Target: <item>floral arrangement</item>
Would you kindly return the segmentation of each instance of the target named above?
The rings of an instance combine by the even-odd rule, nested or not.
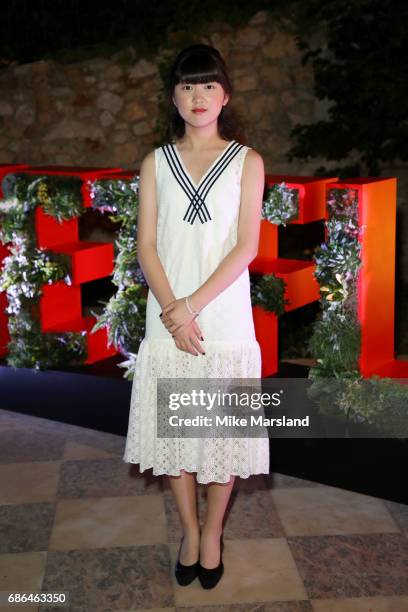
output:
[[[309,374],[312,384],[309,390],[310,396],[318,399],[321,412],[348,422],[365,423],[374,428],[378,428],[387,435],[398,437],[408,437],[408,389],[391,379],[375,377],[364,379],[360,374],[358,367],[361,335],[357,312],[357,285],[361,261],[360,257],[361,245],[359,238],[364,231],[358,224],[358,190],[332,188],[328,195],[328,206],[329,218],[325,223],[329,239],[316,250],[314,258],[316,265],[315,276],[320,284],[322,312],[320,317],[313,325],[313,334],[309,343],[311,352],[318,364],[309,370]]]
[[[320,285],[322,310],[322,316],[315,325],[314,332],[310,342],[312,354],[319,354],[322,350],[325,355],[317,360],[319,365],[311,371],[311,375],[331,376],[350,371],[358,372],[358,363],[360,340],[360,331],[357,319],[357,282],[359,270],[361,266],[359,236],[363,229],[358,227],[358,199],[356,190],[340,189],[331,189],[328,195],[328,205],[329,219],[325,223],[327,230],[327,241],[315,250],[314,258],[316,265],[315,276]]]
[[[71,284],[70,274],[61,262],[54,260],[52,252],[36,248],[32,245],[27,237],[21,234],[15,233],[13,242],[10,247],[10,255],[4,258],[0,289],[7,292],[9,305],[6,310],[8,314],[18,315],[23,305],[24,298],[33,299],[40,295],[41,287],[45,284],[51,284],[60,280],[64,279],[67,284]]]
[[[251,299],[253,306],[258,305],[270,312],[274,312],[278,316],[282,315],[285,311],[284,306],[289,303],[284,297],[284,295],[286,284],[281,278],[277,277],[273,274],[266,274],[266,275],[251,273]]]
[[[63,280],[69,285],[71,281],[69,259],[65,256],[36,247],[34,223],[34,210],[40,202],[47,211],[61,221],[70,219],[78,214],[81,202],[80,185],[78,179],[46,176],[34,177],[28,174],[6,175],[2,185],[5,198],[0,203],[0,240],[4,243],[9,243],[10,254],[3,259],[0,277],[0,290],[6,291],[8,300],[6,311],[9,316],[9,340],[7,362],[14,367],[32,367],[39,369],[70,363],[81,363],[86,357],[86,346],[84,334],[71,332],[43,334],[38,315],[38,303],[43,285]]]
[[[91,331],[104,327],[108,327],[108,345],[112,344],[130,359],[119,365],[126,368],[124,377],[129,379],[133,378],[137,350],[144,335],[145,327],[147,285],[137,260],[137,224],[139,176],[132,179],[100,179],[90,183],[90,191],[93,209],[99,210],[102,214],[111,213],[108,218],[115,223],[121,223],[115,245],[115,264],[112,282],[118,287],[117,292],[106,302],[102,302],[105,307],[101,315],[93,313],[98,320]]]
[[[266,196],[263,201],[261,215],[263,219],[265,219],[274,224],[286,226],[287,223],[293,220],[298,216],[299,208],[299,196],[298,189],[292,188],[288,188],[285,182],[281,182],[273,185],[267,189]]]
[[[24,232],[27,236],[32,236],[34,241],[34,210],[38,205],[42,205],[46,213],[54,217],[60,222],[79,216],[82,212],[81,182],[75,177],[45,176],[37,176],[21,173],[7,174],[3,179],[2,187],[5,198],[0,202],[0,240],[4,243],[13,241],[14,232]]]
[[[36,247],[34,213],[36,206],[42,205],[45,211],[61,222],[83,214],[81,187],[82,183],[77,177],[39,176],[21,173],[5,175],[2,185],[4,198],[0,203],[0,239],[4,244],[9,243],[10,254],[4,259],[0,277],[0,290],[7,291],[10,339],[7,358],[8,363],[15,367],[32,367],[42,369],[62,365],[83,363],[86,358],[86,332],[43,333],[39,321],[38,305],[42,286],[62,280],[68,284],[72,282],[69,257]],[[118,291],[108,302],[101,316],[94,314],[98,320],[92,331],[106,325],[109,329],[109,343],[113,342],[118,350],[126,355],[136,350],[144,331],[146,285],[136,257],[136,232],[138,177],[132,179],[96,181],[90,185],[93,207],[103,214],[108,211],[112,213],[111,220],[121,224],[115,247],[116,254],[113,281],[118,287]],[[132,372],[127,371],[125,377],[131,376]]]

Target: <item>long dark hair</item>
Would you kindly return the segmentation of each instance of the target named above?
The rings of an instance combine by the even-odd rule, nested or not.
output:
[[[224,90],[230,97],[227,105],[223,106],[218,119],[218,132],[222,139],[229,140],[236,140],[244,144],[246,140],[244,132],[236,112],[230,107],[233,90],[233,86],[228,74],[225,62],[218,50],[211,46],[204,44],[195,44],[180,51],[174,60],[168,77],[167,89],[169,108],[166,138],[168,142],[172,142],[183,137],[185,133],[185,122],[172,100],[175,86],[179,83],[207,83],[213,81],[220,83]]]

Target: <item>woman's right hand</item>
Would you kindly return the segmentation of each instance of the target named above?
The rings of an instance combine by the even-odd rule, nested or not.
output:
[[[181,350],[192,354],[193,355],[197,356],[205,353],[199,341],[202,337],[202,333],[195,319],[194,319],[188,324],[183,326],[177,330],[173,336],[172,336],[177,347]]]

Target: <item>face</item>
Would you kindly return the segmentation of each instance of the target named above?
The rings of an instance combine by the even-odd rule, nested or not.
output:
[[[215,81],[208,83],[200,83],[196,84],[182,83],[178,83],[174,89],[173,102],[176,106],[181,116],[186,122],[196,126],[201,126],[209,124],[217,119],[223,107],[228,103],[229,97],[225,92],[221,84]],[[205,112],[192,112],[198,108],[205,109]]]

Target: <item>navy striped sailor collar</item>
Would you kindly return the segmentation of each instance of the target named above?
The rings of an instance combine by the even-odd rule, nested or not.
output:
[[[197,215],[202,223],[212,219],[206,205],[205,200],[212,186],[229,164],[235,156],[244,146],[233,139],[218,156],[203,175],[198,184],[194,182],[184,163],[174,142],[161,146],[171,171],[178,183],[186,194],[190,201],[188,208],[183,218],[186,221],[193,224]]]
[[[207,175],[211,170],[221,159],[227,152],[228,150],[236,141],[232,139],[227,145],[211,164],[207,170],[203,175],[198,183],[198,184],[194,181],[190,173],[185,165],[175,142],[171,143],[171,145],[176,154],[185,173],[188,177],[197,190],[201,184],[204,180]]]

